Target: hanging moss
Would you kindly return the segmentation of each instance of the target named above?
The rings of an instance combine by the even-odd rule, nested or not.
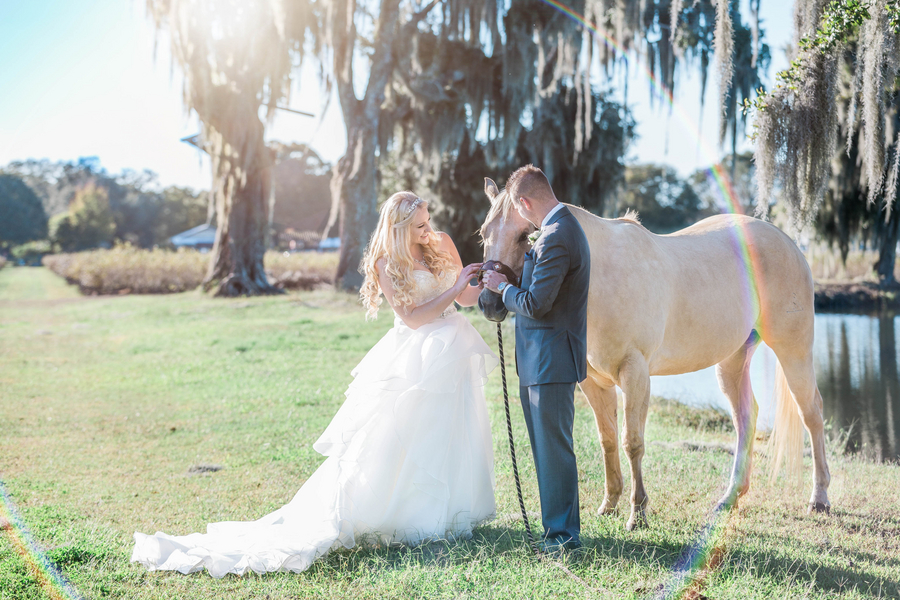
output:
[[[841,112],[844,121],[843,134],[846,151],[851,153],[855,138],[859,138],[860,185],[866,189],[869,203],[874,205],[884,192],[887,183],[888,213],[896,193],[900,159],[887,160],[888,152],[895,142],[893,136],[885,136],[885,124],[891,114],[887,98],[893,95],[900,59],[897,35],[900,28],[900,12],[897,2],[878,0],[868,3],[857,0],[834,0],[828,4],[821,0],[798,0],[795,21],[799,52],[788,69],[778,75],[779,85],[767,95],[757,100],[757,145],[756,156],[759,172],[759,212],[764,215],[776,181],[781,181],[784,189],[784,199],[792,214],[795,225],[801,227],[811,221],[823,199],[832,173],[831,160],[838,134],[838,80],[839,60],[847,43],[856,45],[851,70],[856,73],[850,80],[848,109]]]

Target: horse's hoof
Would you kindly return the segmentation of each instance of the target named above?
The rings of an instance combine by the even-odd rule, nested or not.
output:
[[[599,508],[597,512],[598,516],[606,516],[614,514],[618,512],[617,506],[607,501],[604,501]]]
[[[737,508],[738,503],[736,498],[729,497],[725,497],[716,504],[714,508],[714,512],[728,512],[732,510]]]
[[[625,527],[627,531],[633,531],[636,529],[640,529],[647,528],[649,524],[647,520],[646,515],[642,513],[637,514],[633,512],[631,516],[627,522]]]
[[[823,513],[830,516],[830,504],[822,502],[816,502],[808,504],[808,514],[817,513]]]

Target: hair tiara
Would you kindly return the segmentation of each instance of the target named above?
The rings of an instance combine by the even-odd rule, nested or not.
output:
[[[412,213],[423,201],[417,196],[415,200],[414,200],[406,211],[403,220],[406,220]]]

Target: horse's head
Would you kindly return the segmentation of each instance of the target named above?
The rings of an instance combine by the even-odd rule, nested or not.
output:
[[[521,279],[525,254],[529,248],[528,236],[537,229],[533,224],[521,216],[515,208],[511,199],[505,190],[501,191],[491,179],[485,178],[485,192],[491,202],[491,207],[480,231],[483,241],[485,262],[495,261],[507,266],[515,273],[517,279]],[[485,288],[479,296],[479,307],[488,319],[494,321],[502,321],[508,313],[499,295]]]

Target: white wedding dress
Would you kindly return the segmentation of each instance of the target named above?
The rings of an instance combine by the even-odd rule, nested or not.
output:
[[[451,305],[440,318],[413,331],[396,317],[393,328],[370,350],[352,373],[354,378],[346,393],[346,400],[313,448],[327,457],[287,505],[255,521],[209,523],[207,533],[182,536],[134,534],[135,545],[131,559],[151,570],[174,570],[185,574],[206,568],[214,578],[233,573],[284,571],[301,572],[333,548],[351,548],[356,544],[416,544],[431,540],[470,537],[473,528],[495,516],[492,438],[482,389],[488,373],[498,364],[495,356],[469,322]],[[414,271],[417,284],[412,297],[416,305],[426,302],[453,286],[454,272],[438,278],[425,271]]]

